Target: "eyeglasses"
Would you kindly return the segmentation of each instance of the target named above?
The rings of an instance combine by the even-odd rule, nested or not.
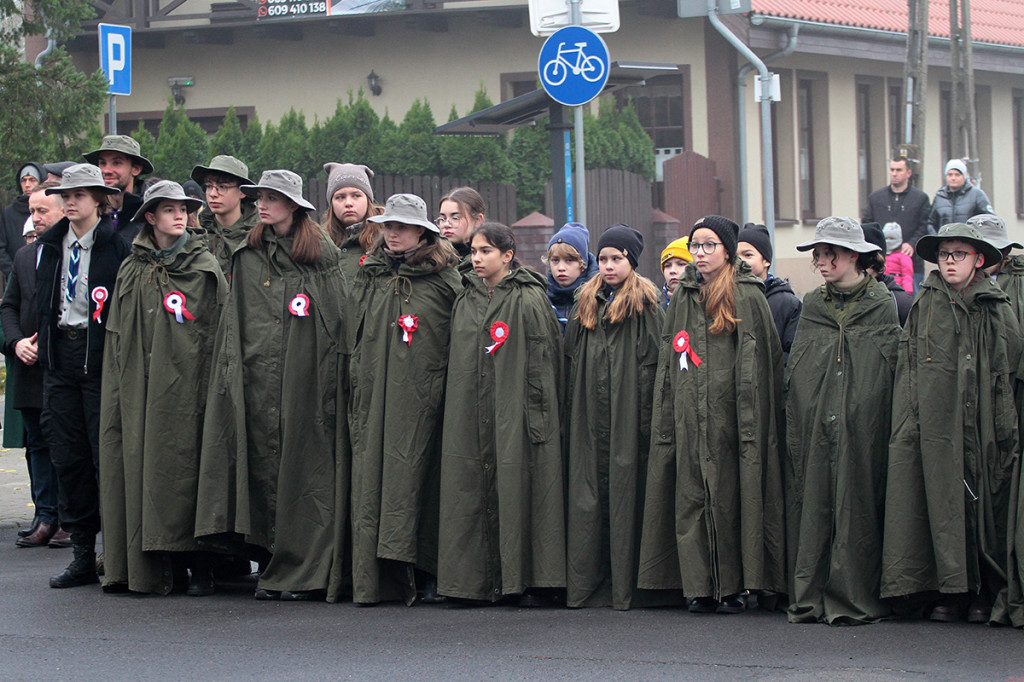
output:
[[[963,262],[968,255],[974,255],[978,253],[977,251],[965,251],[959,250],[953,251],[939,250],[936,252],[937,262],[945,262],[951,257],[956,262]]]
[[[239,187],[239,184],[211,183],[203,184],[203,188],[206,193],[212,193],[215,189],[218,194],[223,194]]]
[[[691,254],[697,254],[702,251],[707,254],[711,254],[714,253],[717,247],[723,243],[720,242],[709,241],[707,242],[689,242],[688,247]]]
[[[462,218],[460,214],[456,213],[449,216],[439,216],[435,218],[434,223],[439,226],[445,223],[452,224],[456,224],[461,222]]]

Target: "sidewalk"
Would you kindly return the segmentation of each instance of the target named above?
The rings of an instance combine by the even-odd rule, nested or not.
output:
[[[25,528],[31,525],[34,514],[34,507],[31,501],[29,478],[24,449],[6,449],[0,449],[0,529],[9,528]],[[0,415],[3,411],[3,396],[0,394]]]

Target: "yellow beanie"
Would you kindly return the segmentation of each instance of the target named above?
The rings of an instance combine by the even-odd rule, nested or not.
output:
[[[662,251],[660,259],[661,268],[663,269],[667,260],[674,257],[679,258],[687,262],[693,262],[693,258],[688,248],[688,243],[689,237],[684,236],[673,241]]]

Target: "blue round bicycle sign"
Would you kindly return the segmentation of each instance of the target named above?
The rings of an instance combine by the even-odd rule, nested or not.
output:
[[[603,91],[609,75],[610,61],[608,49],[602,38],[591,30],[578,26],[566,26],[548,37],[539,53],[538,70],[543,88],[555,101],[567,106],[579,106],[592,100]]]

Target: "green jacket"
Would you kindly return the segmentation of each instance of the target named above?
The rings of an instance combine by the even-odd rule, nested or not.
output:
[[[989,277],[972,285],[961,299],[935,271],[923,283],[900,340],[894,392],[886,503],[881,596],[894,597],[929,591],[953,594],[978,591],[984,585],[997,598],[992,621],[1004,621],[1007,554],[1007,520],[1015,504],[1020,439],[1014,389],[1019,376],[1024,339],[1006,294]]]
[[[100,487],[105,565],[104,585],[125,585],[134,592],[168,593],[171,589],[170,558],[166,553],[198,550],[194,535],[200,451],[215,332],[228,287],[215,258],[209,253],[201,236],[190,232],[188,240],[174,255],[157,254],[150,227],[145,227],[135,239],[131,253],[122,263],[105,311],[107,332],[104,353],[100,424]],[[181,323],[164,305],[170,292],[178,292],[185,302]]]
[[[568,487],[567,604],[572,607],[611,606],[620,610],[650,603],[654,596],[637,591],[637,574],[650,434],[651,399],[664,312],[658,303],[648,306],[640,316],[628,318],[618,325],[605,324],[603,317],[608,301],[603,287],[598,293],[600,323],[593,331],[582,327],[574,308],[563,339],[568,378],[565,411]]]
[[[737,330],[731,334],[710,334],[694,265],[687,266],[667,312],[655,385],[652,440],[641,551],[640,586],[653,589],[682,588],[687,596],[722,598],[747,590],[785,591],[784,507],[781,468],[782,355],[778,335],[759,279],[752,276],[746,263],[738,262],[736,285]],[[676,334],[685,330],[702,364],[688,361],[688,369],[680,369],[680,354],[672,348]]]
[[[1008,295],[1014,315],[1019,322],[1024,326],[1024,255],[1017,255],[1009,258],[1005,261],[997,277],[998,286]]]
[[[862,623],[876,621],[889,615],[889,607],[879,600],[886,471],[894,369],[901,330],[896,309],[886,285],[867,277],[867,287],[843,324],[838,324],[825,284],[806,294],[785,376],[787,453],[785,460],[790,589],[789,621],[794,622]]]
[[[531,587],[565,587],[565,537],[563,468],[558,410],[561,379],[561,331],[546,294],[546,279],[520,266],[498,284],[490,298],[485,283],[474,273],[467,274],[452,313],[452,337],[449,355],[442,452],[438,584],[440,594],[470,599],[495,601],[504,595],[520,593]],[[491,354],[485,349],[494,343],[490,329],[500,321],[508,326],[507,340]]]
[[[411,603],[415,597],[413,566],[436,575],[441,422],[448,355],[452,305],[461,287],[459,275],[449,266],[436,273],[431,267],[401,264],[395,271],[389,258],[382,253],[368,256],[357,275],[355,297],[358,310],[358,332],[351,362],[352,514],[353,550],[353,598],[356,603],[374,603],[384,600],[401,600]],[[406,314],[418,317],[418,326],[407,344],[397,320]]]
[[[244,242],[233,252],[231,290],[218,328],[202,453],[196,535],[216,541],[238,537],[272,555],[258,582],[262,589],[300,591],[327,589],[329,601],[340,597],[347,521],[345,499],[348,490],[347,355],[342,305],[346,284],[339,267],[338,250],[325,235],[321,238],[322,258],[316,265],[299,264],[291,258],[292,237],[280,238],[269,227],[263,231],[263,249],[252,249]]]
[[[207,209],[201,210],[198,214],[198,221],[205,232],[205,236],[209,249],[217,259],[226,278],[230,278],[230,268],[232,255],[245,238],[247,234],[260,220],[253,201],[243,200],[241,204],[242,214],[240,219],[232,225],[224,228],[217,222],[214,214]]]

